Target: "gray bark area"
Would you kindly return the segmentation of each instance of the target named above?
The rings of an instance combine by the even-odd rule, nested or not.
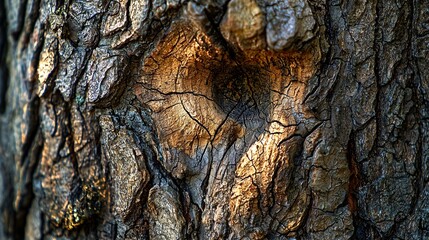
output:
[[[0,0],[0,239],[429,239],[429,59],[429,0],[396,1],[378,0],[340,1],[294,0],[287,1],[233,0],[186,1],[182,0],[55,0]]]

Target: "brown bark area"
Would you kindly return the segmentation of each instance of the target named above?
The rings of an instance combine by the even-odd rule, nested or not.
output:
[[[0,0],[0,239],[429,239],[429,121],[429,70],[426,62],[429,52],[429,4],[428,0],[396,1],[329,1],[307,0],[281,1],[238,0],[224,1],[134,0],[98,1]]]

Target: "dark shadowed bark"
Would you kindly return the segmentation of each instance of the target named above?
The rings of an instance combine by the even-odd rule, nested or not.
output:
[[[219,0],[197,1],[175,0],[0,0],[0,239],[429,239],[429,38],[429,0],[396,1],[242,0]]]

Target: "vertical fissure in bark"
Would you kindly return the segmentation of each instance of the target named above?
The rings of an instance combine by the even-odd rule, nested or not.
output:
[[[26,130],[21,134],[25,137],[19,153],[18,168],[20,170],[15,173],[19,180],[18,185],[14,185],[15,191],[15,195],[13,223],[13,237],[16,239],[24,239],[28,213],[35,196],[33,190],[33,175],[37,167],[42,149],[40,146],[42,145],[39,132],[40,128],[39,110],[40,100],[38,96],[33,94],[35,85],[36,72],[40,59],[40,54],[42,50],[44,42],[44,27],[42,23],[37,35],[38,40],[36,44],[35,49],[29,62],[29,74],[23,79],[26,86],[24,90],[28,92],[22,96],[28,96],[28,102],[24,114],[24,120],[26,124]],[[22,49],[28,48],[28,42],[33,31],[38,16],[40,0],[36,0],[32,2],[32,7],[27,24],[25,24],[26,18],[27,0],[20,2],[17,19],[18,22],[17,29],[13,29],[12,36],[16,42],[24,33]],[[2,34],[0,41],[0,73],[1,77],[0,96],[0,111],[5,111],[5,105],[8,73],[5,59],[5,55],[7,38],[7,34]],[[4,2],[0,2],[1,20],[5,32],[6,30],[6,21],[4,9]]]
[[[33,176],[35,173],[40,160],[43,148],[43,141],[39,127],[39,121],[37,121],[37,127],[35,135],[32,139],[32,144],[31,149],[27,151],[28,153],[26,158],[23,162],[21,168],[22,169],[19,177],[22,179],[21,186],[19,186],[15,199],[15,214],[14,239],[24,239],[26,230],[27,220],[27,216],[34,200],[35,196],[33,189]]]
[[[23,27],[23,32],[24,36],[22,37],[23,41],[23,46],[27,46],[28,43],[32,34],[38,18],[39,17],[40,5],[41,0],[32,0],[31,2],[32,4],[29,13],[27,17],[26,23]],[[42,30],[41,36],[43,36],[44,28],[42,25],[40,28],[41,32]],[[43,43],[41,43],[41,46],[43,46]]]
[[[5,0],[0,0],[0,31],[4,32],[0,35],[0,114],[4,114],[6,107],[6,94],[8,86],[8,70],[6,62],[7,48],[7,34],[3,34],[7,32],[8,28],[6,18]]]
[[[66,129],[67,131],[64,137],[66,139],[65,144],[68,145],[70,153],[69,154],[70,160],[74,169],[75,177],[74,175],[75,179],[72,181],[78,181],[80,184],[81,182],[79,171],[79,166],[75,150],[74,143],[73,138],[74,140],[73,133],[72,125],[73,123],[71,114],[72,110],[70,104],[72,103],[66,102],[64,101],[63,103],[66,115]]]
[[[141,193],[136,193],[140,196],[140,200],[138,203],[138,199],[135,199],[132,204],[132,210],[129,211],[130,213],[125,219],[126,222],[131,222],[130,226],[139,226],[139,225],[143,226],[143,229],[140,229],[142,239],[149,239],[149,219],[144,215],[144,211],[147,207],[149,196],[149,191],[154,185],[154,178],[150,177],[148,181],[145,189],[141,189]],[[112,240],[117,238],[118,225],[117,221],[111,224],[113,225],[110,236]],[[146,152],[147,148],[142,148],[142,152],[145,157],[143,157],[144,164],[149,167],[149,153]],[[109,171],[109,167],[106,167],[106,171]],[[136,138],[136,134],[133,134],[133,137]],[[106,174],[106,179],[110,179],[107,176]],[[143,222],[140,225],[139,221]]]
[[[415,175],[413,185],[415,193],[415,197],[412,199],[410,216],[415,214],[415,212],[418,208],[418,203],[419,197],[422,192],[424,188],[423,165],[424,157],[422,153],[424,148],[422,138],[423,138],[424,130],[422,124],[423,120],[421,111],[419,111],[418,106],[424,106],[419,91],[419,86],[420,76],[417,69],[417,62],[413,55],[414,47],[413,40],[414,42],[415,22],[414,16],[418,15],[415,6],[415,0],[406,2],[409,4],[409,12],[407,17],[408,31],[408,38],[407,42],[409,45],[408,47],[407,66],[411,71],[410,79],[413,79],[409,83],[410,87],[413,91],[411,98],[414,103],[414,105],[410,111],[409,116],[414,116],[415,124],[418,124],[418,130],[419,134],[418,138],[416,142],[415,171]]]
[[[203,212],[205,209],[205,202],[204,200],[207,195],[208,191],[208,189],[209,181],[212,169],[213,157],[213,152],[212,150],[210,151],[213,147],[208,145],[212,145],[210,143],[205,146],[204,152],[202,155],[203,157],[206,150],[207,150],[211,152],[208,155],[207,171],[201,184],[202,199],[201,204],[201,211]]]
[[[358,191],[360,184],[360,172],[357,161],[356,160],[356,155],[355,138],[353,130],[350,134],[349,139],[347,146],[347,153],[348,165],[350,172],[348,191],[347,198],[349,209],[353,216],[355,216],[357,212],[358,207],[357,206],[357,199],[356,195]]]
[[[12,30],[11,34],[15,41],[18,40],[23,30],[25,21],[27,5],[28,0],[20,0],[19,3],[17,21],[17,25],[16,29],[12,29]]]
[[[28,128],[28,132],[25,134],[27,135],[25,140],[22,146],[22,153],[20,161],[21,166],[27,158],[29,153],[30,153],[30,149],[33,144],[37,134],[40,125],[39,114],[39,109],[40,101],[39,97],[35,96],[29,101],[29,106],[27,111],[29,111]]]
[[[325,36],[321,37],[325,37],[328,45],[328,49],[327,49],[325,54],[323,54],[320,63],[320,72],[326,72],[332,59],[331,60],[331,56],[333,52],[333,44],[335,41],[335,36],[334,29],[332,26],[332,22],[331,7],[330,0],[326,0],[325,3],[326,9],[326,13],[324,17],[324,22],[326,27]]]
[[[180,209],[185,221],[184,225],[185,227],[183,235],[187,238],[185,239],[191,239],[191,237],[192,231],[187,231],[193,228],[189,226],[192,225],[192,220],[190,216],[190,202],[187,201],[188,197],[189,199],[189,193],[185,180],[177,179],[178,186],[179,190],[178,191],[179,197]]]
[[[359,230],[363,227],[360,226],[362,219],[359,219],[358,212],[358,204],[357,195],[359,190],[360,182],[360,172],[357,160],[356,159],[356,140],[354,131],[351,131],[348,142],[347,147],[347,157],[350,174],[348,186],[347,199],[347,204],[352,215],[352,219],[354,228],[353,239],[359,239],[360,235]]]
[[[126,15],[126,20],[125,29],[131,29],[132,27],[132,21],[130,16],[131,8],[130,10],[131,2],[131,1],[126,1],[125,7]],[[120,2],[112,1],[108,4],[106,4],[107,8],[110,4],[117,4]],[[152,1],[148,1],[149,9],[151,9],[152,5]]]
[[[151,176],[155,176],[158,178],[154,180],[153,184],[160,184],[160,182],[165,181],[168,185],[172,187],[177,191],[179,190],[178,187],[170,173],[165,169],[161,162],[162,161],[161,156],[158,156],[158,152],[157,154],[154,149],[158,149],[158,146],[141,146],[144,151],[145,157],[147,160],[147,165],[151,174]],[[144,144],[144,141],[140,141],[141,143],[139,144]],[[154,143],[150,143],[148,144],[152,144]]]
[[[12,197],[10,197],[0,204],[0,205],[2,212],[2,219],[3,217],[5,223],[3,226],[5,230],[5,233],[4,233],[6,237],[14,237],[15,233],[14,232],[16,220],[15,219],[13,208],[13,201]],[[7,167],[7,162],[0,162],[0,167],[2,168],[0,171],[3,175],[3,183],[6,187],[3,189],[3,193],[7,196],[14,196],[14,190],[13,188],[14,184],[14,180]]]
[[[382,38],[380,30],[380,20],[379,20],[381,9],[381,4],[379,0],[376,0],[375,20],[374,35],[374,40],[373,49],[375,53],[374,69],[374,73],[376,88],[377,90],[375,100],[375,121],[376,135],[374,141],[375,143],[370,151],[371,155],[375,155],[376,151],[378,151],[378,137],[381,133],[380,125],[381,117],[381,109],[380,105],[381,99],[381,85],[380,66],[379,64],[381,60],[379,42],[383,40],[380,38]]]
[[[37,74],[36,72],[38,68],[40,61],[40,55],[43,48],[45,38],[44,37],[45,25],[41,24],[38,34],[38,37],[39,41],[37,41],[34,52],[30,61],[30,67],[29,65],[30,72],[28,77],[28,81],[30,85],[29,91],[29,95],[31,96],[36,95],[34,89],[36,86],[35,82],[37,81]],[[23,40],[26,41],[28,40]]]
[[[381,2],[377,0],[375,2],[374,38],[373,45],[373,49],[375,56],[373,71],[374,77],[375,77],[376,93],[374,105],[375,111],[375,130],[374,143],[369,151],[368,160],[378,155],[379,148],[378,143],[379,137],[381,133],[381,129],[380,126],[382,117],[381,114],[381,108],[380,104],[382,97],[381,75],[380,63],[382,60],[380,47],[379,45],[382,41],[382,36],[380,26],[380,16],[382,9]],[[360,240],[369,239],[381,239],[382,235],[378,231],[374,224],[366,217],[368,217],[366,213],[362,208],[363,202],[357,201],[356,196],[358,195],[352,195],[350,201],[351,199],[352,204],[356,204],[357,210],[352,216],[354,228],[353,238]],[[357,169],[351,169],[351,178],[354,178],[360,175],[353,176],[354,172],[352,171],[359,171],[358,165],[356,165]],[[367,176],[362,176],[361,184],[367,184],[365,181]],[[349,141],[349,147],[356,147],[355,142],[352,146]],[[356,158],[354,163],[349,160],[349,164],[351,163],[356,164]],[[355,157],[355,153],[349,157]],[[353,187],[359,187],[359,185]]]

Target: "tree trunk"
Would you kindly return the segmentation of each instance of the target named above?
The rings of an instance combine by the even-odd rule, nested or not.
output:
[[[429,67],[429,20],[428,0],[393,1],[245,0],[188,1],[180,0],[114,0],[110,1],[62,0],[0,0],[0,239],[429,239]]]

